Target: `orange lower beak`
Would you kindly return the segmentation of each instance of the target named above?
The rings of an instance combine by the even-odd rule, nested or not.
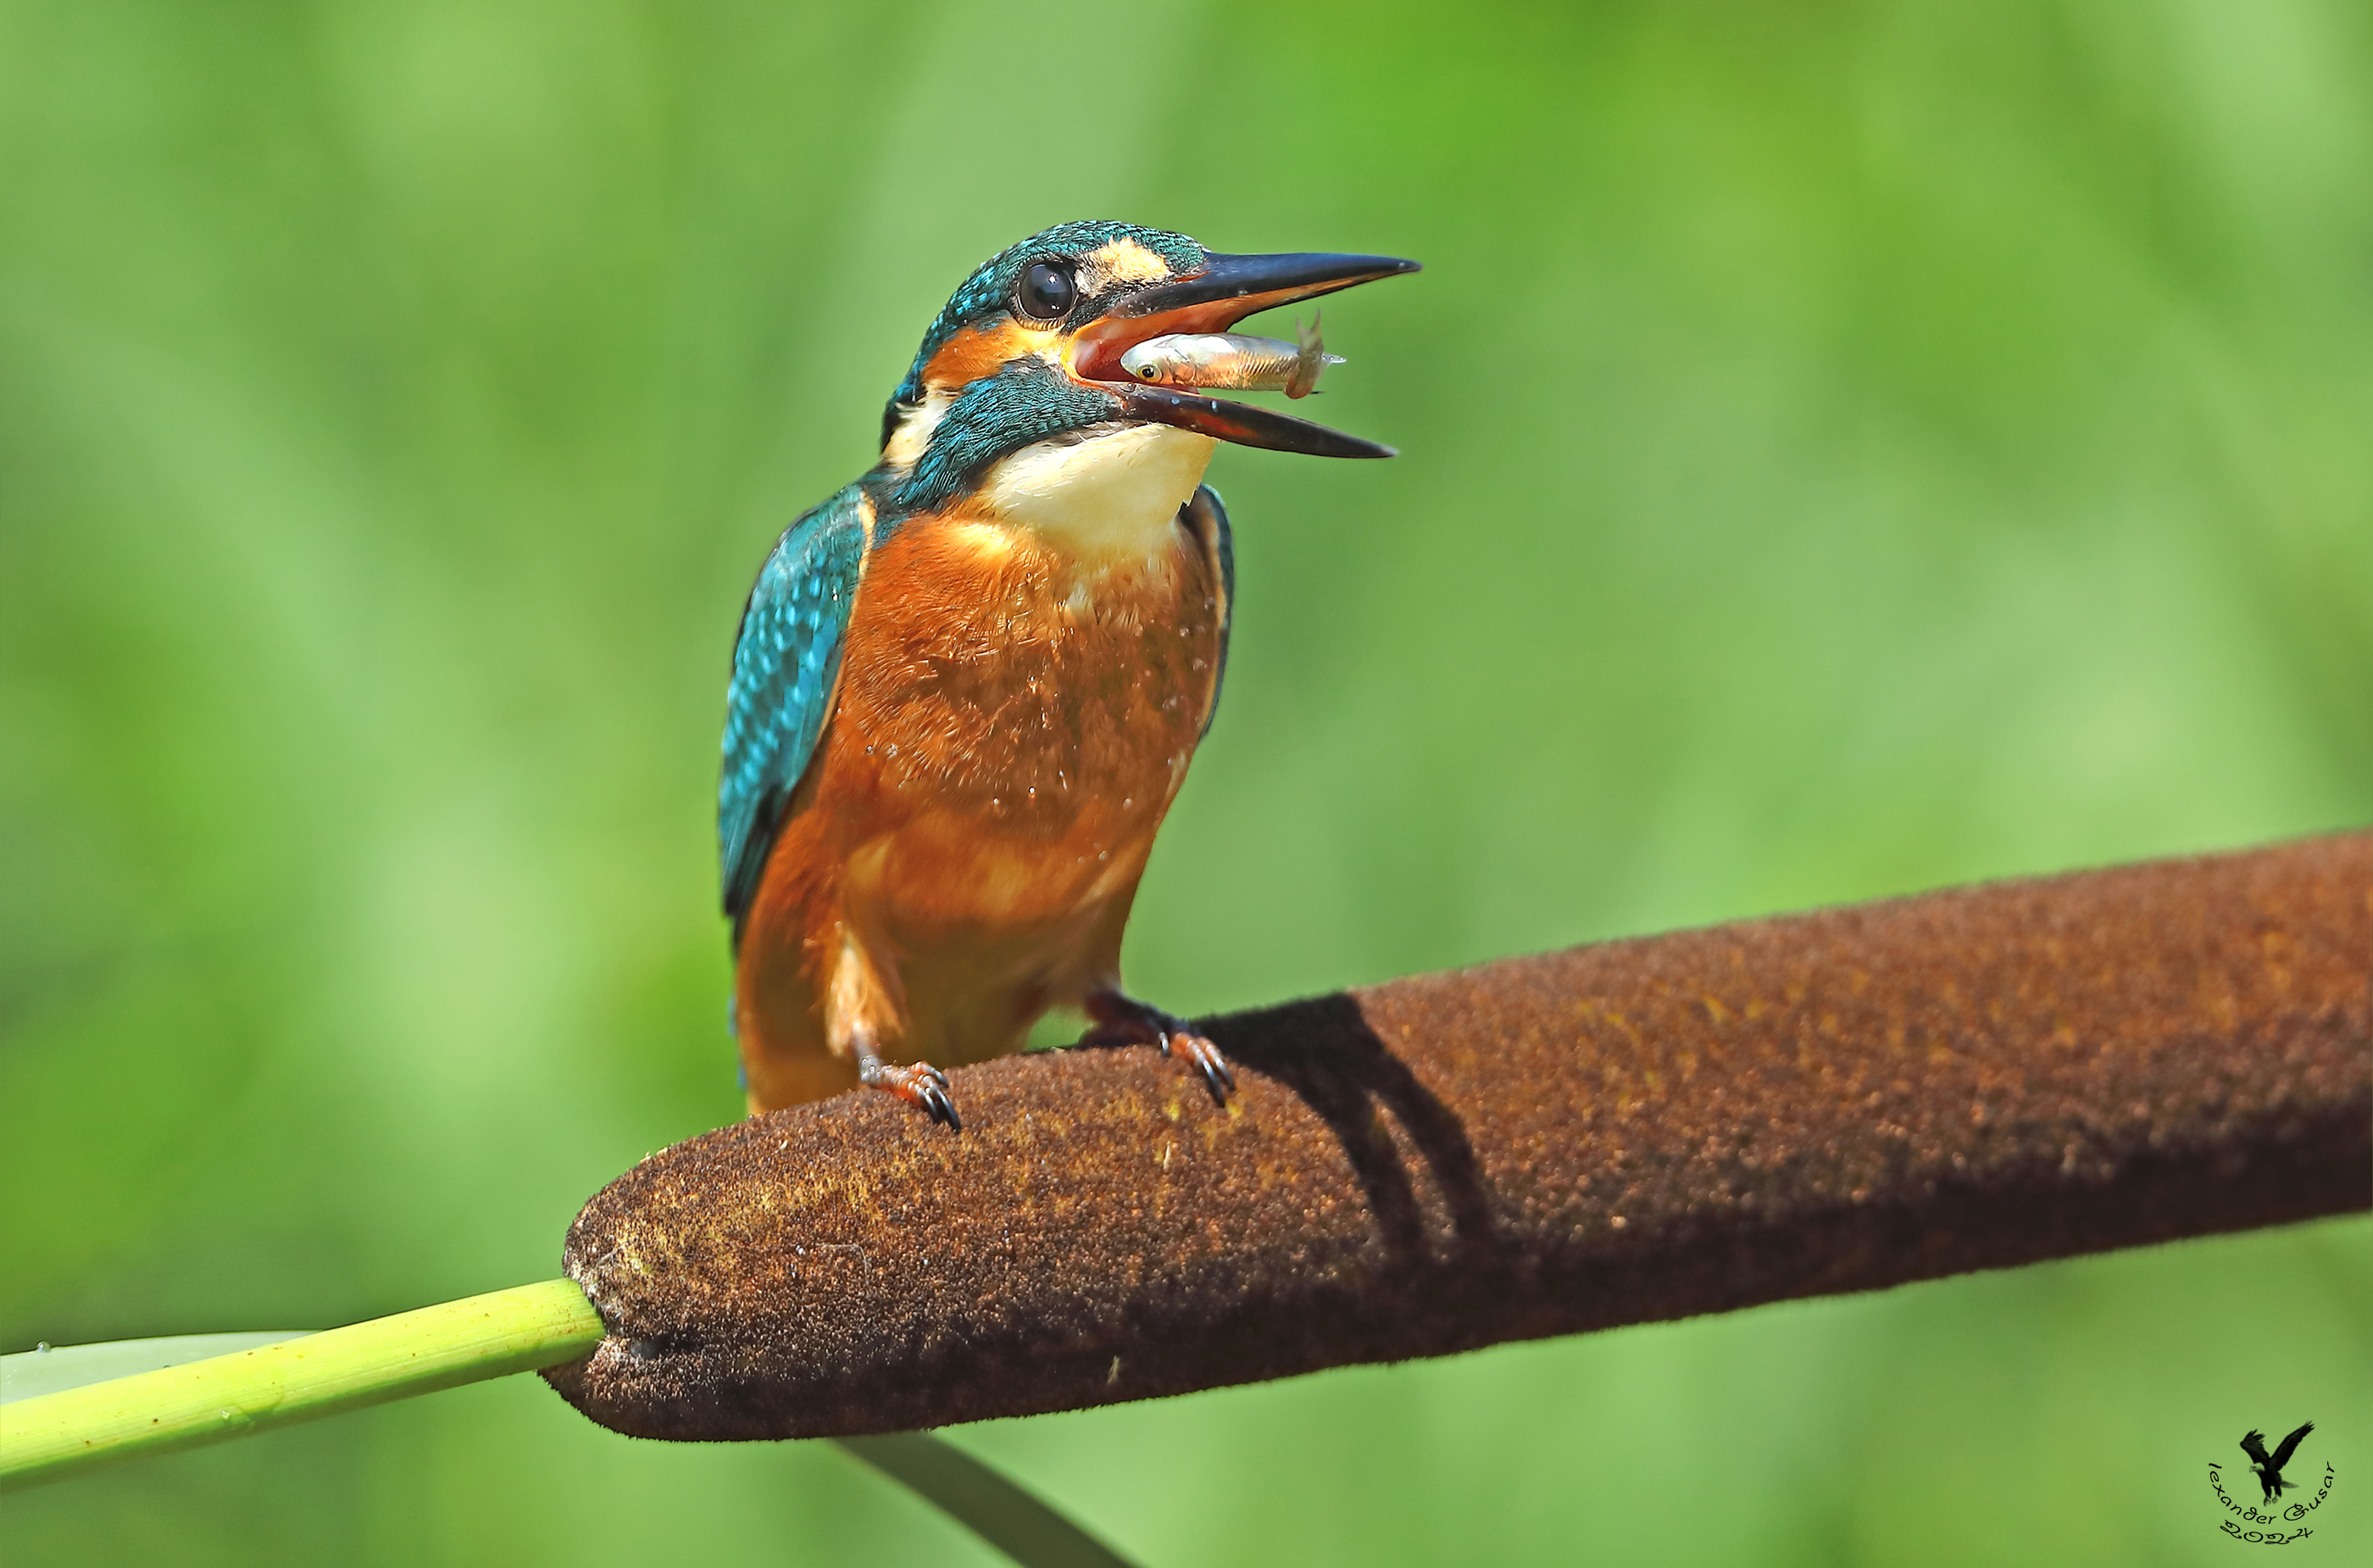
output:
[[[1071,374],[1100,385],[1122,402],[1127,417],[1164,423],[1243,445],[1325,456],[1376,458],[1395,455],[1392,449],[1274,411],[1139,382],[1121,369],[1120,357],[1137,344],[1169,334],[1225,332],[1247,316],[1377,279],[1420,270],[1416,262],[1389,257],[1321,253],[1241,255],[1207,253],[1207,266],[1188,276],[1154,286],[1117,304],[1105,315],[1080,329],[1071,342]]]

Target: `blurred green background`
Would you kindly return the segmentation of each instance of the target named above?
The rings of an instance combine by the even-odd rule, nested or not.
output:
[[[1057,218],[1123,216],[1236,250],[1342,248],[1419,256],[1429,272],[1330,303],[1327,421],[1404,448],[1390,465],[1223,451],[1212,470],[1236,517],[1242,591],[1227,702],[1153,860],[1128,950],[1139,990],[1210,1011],[1530,949],[2005,874],[2250,843],[2373,820],[2373,13],[2348,0],[1300,6],[1201,2],[1104,9],[507,0],[303,4],[0,3],[0,1344],[334,1323],[553,1274],[576,1206],[641,1153],[737,1116],[710,825],[724,665],[740,599],[774,533],[871,460],[881,404],[944,294],[982,256]],[[1147,1562],[2225,1562],[2204,1473],[2244,1429],[2310,1420],[2342,1481],[2300,1556],[2358,1560],[2373,1534],[2373,1223],[2356,1220],[955,1434]],[[970,1539],[825,1445],[676,1449],[614,1439],[522,1378],[0,1500],[11,1563],[986,1562]]]

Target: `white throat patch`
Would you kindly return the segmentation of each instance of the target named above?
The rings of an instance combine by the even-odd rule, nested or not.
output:
[[[1042,441],[1010,454],[989,468],[977,493],[993,511],[1085,559],[1144,558],[1167,543],[1167,532],[1179,508],[1195,494],[1216,444],[1213,439],[1158,423],[1128,426],[1083,439]]]
[[[927,391],[923,403],[898,423],[883,451],[883,458],[896,467],[910,470],[928,446],[932,434],[953,401],[953,395],[943,390],[934,388]]]

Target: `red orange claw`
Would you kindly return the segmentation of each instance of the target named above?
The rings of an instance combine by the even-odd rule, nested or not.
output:
[[[926,1112],[934,1122],[944,1122],[951,1129],[961,1133],[963,1125],[950,1095],[945,1073],[928,1063],[894,1064],[873,1059],[860,1064],[859,1078],[867,1086],[884,1091]]]
[[[1212,1041],[1196,1032],[1184,1019],[1113,991],[1089,997],[1085,1007],[1096,1025],[1082,1037],[1082,1046],[1156,1045],[1165,1057],[1182,1056],[1197,1068],[1216,1103],[1223,1105],[1236,1087],[1235,1076],[1223,1055]]]

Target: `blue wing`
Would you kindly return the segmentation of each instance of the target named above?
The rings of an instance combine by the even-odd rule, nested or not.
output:
[[[1207,734],[1216,712],[1224,679],[1232,625],[1234,587],[1234,566],[1232,528],[1220,497],[1209,486],[1201,486],[1182,509],[1181,520],[1198,543],[1219,589],[1219,668],[1216,673],[1210,706],[1205,715],[1202,733]]]
[[[852,486],[798,519],[787,529],[764,564],[745,606],[734,651],[722,750],[719,827],[723,907],[733,922],[735,945],[782,822],[786,804],[812,759],[830,710],[866,547],[861,492]]]

